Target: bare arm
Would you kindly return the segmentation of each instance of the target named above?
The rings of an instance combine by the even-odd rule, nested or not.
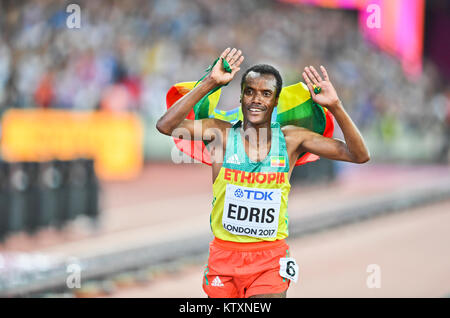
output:
[[[226,48],[222,53],[220,57],[225,59],[230,65],[232,72],[228,73],[223,68],[221,59],[216,64],[209,75],[191,91],[180,99],[173,105],[166,112],[158,121],[156,126],[159,131],[166,135],[172,135],[177,128],[185,128],[192,139],[205,139],[210,140],[211,136],[207,132],[209,128],[216,128],[223,129],[228,123],[217,119],[187,120],[185,119],[193,107],[211,90],[218,86],[226,84],[232,80],[236,72],[240,70],[239,66],[242,62],[244,58],[240,50]],[[199,127],[201,134],[193,130],[197,127]]]
[[[293,127],[287,128],[298,144],[298,153],[309,152],[331,159],[359,163],[364,163],[370,160],[370,155],[362,136],[355,124],[345,110],[341,101],[340,101],[324,67],[321,67],[324,81],[313,67],[306,67],[303,75],[314,102],[327,108],[334,116],[344,135],[345,141],[333,138],[328,138],[304,128]],[[317,94],[314,91],[313,84],[321,88],[321,92]]]

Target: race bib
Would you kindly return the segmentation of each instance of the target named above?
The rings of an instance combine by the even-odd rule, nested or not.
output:
[[[281,201],[281,189],[267,189],[251,188],[227,184],[226,187],[225,200],[222,221],[223,227],[229,232],[236,235],[243,235],[261,238],[271,238],[276,237],[278,229],[278,224]]]
[[[297,283],[299,272],[299,268],[294,258],[281,258],[279,262],[280,264],[280,270],[279,272],[280,276],[289,279],[294,282]]]

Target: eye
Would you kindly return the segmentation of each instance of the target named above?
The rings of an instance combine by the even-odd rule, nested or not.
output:
[[[265,91],[264,94],[265,97],[269,97],[273,94],[269,91]]]

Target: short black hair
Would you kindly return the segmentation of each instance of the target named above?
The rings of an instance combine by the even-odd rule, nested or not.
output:
[[[274,76],[276,80],[276,97],[279,97],[280,93],[282,89],[282,78],[278,70],[272,66],[267,64],[258,64],[253,66],[246,70],[241,79],[241,91],[242,91],[245,81],[247,75],[252,71],[261,74],[270,74]]]

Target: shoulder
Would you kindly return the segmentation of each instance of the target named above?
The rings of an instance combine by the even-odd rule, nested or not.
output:
[[[285,137],[285,139],[286,145],[288,149],[297,149],[307,140],[312,138],[315,134],[314,132],[306,128],[293,125],[288,125],[281,127],[281,129]]]
[[[225,146],[226,144],[228,132],[232,127],[231,123],[226,121],[214,118],[201,119],[203,135],[210,143],[213,139],[214,140]]]

